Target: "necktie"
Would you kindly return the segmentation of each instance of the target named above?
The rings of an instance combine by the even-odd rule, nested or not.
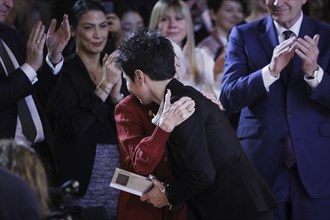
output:
[[[285,148],[284,164],[289,168],[293,166],[296,162],[296,161],[292,145],[292,142],[290,134],[289,135],[286,139]],[[284,76],[286,76],[286,82],[288,82],[290,73],[292,68],[292,58],[285,68],[284,72],[285,72]],[[287,30],[283,32],[285,39],[286,40],[290,38],[292,34],[292,31],[288,30]]]
[[[291,58],[288,64],[282,71],[281,76],[285,83],[286,84],[288,84],[290,77],[292,66],[293,61],[292,63],[293,58],[292,60]],[[287,30],[283,32],[284,38],[284,40],[286,40],[290,38],[293,32],[289,30]]]
[[[295,155],[293,150],[291,138],[290,133],[286,140],[285,146],[284,163],[288,168],[292,167],[296,162]]]
[[[18,108],[18,113],[21,123],[22,127],[22,131],[25,137],[33,143],[36,137],[37,133],[36,128],[31,115],[30,111],[26,102],[24,98],[17,102]],[[14,66],[4,46],[1,37],[0,39],[0,55],[5,66],[7,70],[8,75],[9,74],[15,70]]]
[[[292,34],[292,32],[293,31],[287,30],[283,32],[285,39],[286,40],[290,38]]]

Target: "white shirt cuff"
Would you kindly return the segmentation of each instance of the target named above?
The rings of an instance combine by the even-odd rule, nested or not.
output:
[[[56,75],[59,73],[63,65],[64,61],[63,56],[60,62],[54,66],[50,60],[48,54],[46,57],[46,62],[51,69],[53,70],[53,74]]]
[[[319,85],[322,80],[324,73],[323,69],[320,67],[319,66],[319,70],[316,76],[312,79],[308,79],[305,74],[304,79],[309,86],[313,89],[314,89]]]
[[[269,88],[273,83],[279,79],[279,77],[275,77],[271,75],[269,70],[268,65],[266,66],[262,69],[262,77],[265,88],[267,91],[268,92],[269,92]]]
[[[36,83],[38,81],[37,77],[37,73],[35,71],[29,64],[25,63],[20,67],[21,69],[26,75],[29,79],[32,84]]]

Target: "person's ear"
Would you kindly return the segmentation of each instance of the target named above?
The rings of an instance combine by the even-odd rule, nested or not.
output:
[[[140,83],[138,84],[143,84],[145,80],[145,75],[140,69],[136,69],[138,70],[135,70],[134,75],[135,73],[135,82]]]

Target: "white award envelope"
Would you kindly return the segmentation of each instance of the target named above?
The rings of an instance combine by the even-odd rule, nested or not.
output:
[[[136,174],[119,168],[116,168],[114,175],[110,184],[111,187],[131,193],[140,196],[147,192],[148,191],[153,187],[153,184],[151,180],[147,177]]]

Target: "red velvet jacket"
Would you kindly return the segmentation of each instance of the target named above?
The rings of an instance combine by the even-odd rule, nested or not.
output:
[[[169,165],[166,158],[165,146],[170,134],[152,124],[151,120],[158,110],[158,105],[154,104],[146,105],[142,105],[136,97],[129,95],[116,106],[115,113],[115,118],[117,127],[119,148],[120,150],[121,165],[123,169],[146,176],[152,174],[162,181],[171,181],[172,177]],[[150,220],[181,220],[186,219],[185,208],[178,213],[174,213],[168,210],[168,207],[156,208],[145,202],[141,202],[139,197],[122,191],[120,194],[117,211],[117,220],[137,219]]]

